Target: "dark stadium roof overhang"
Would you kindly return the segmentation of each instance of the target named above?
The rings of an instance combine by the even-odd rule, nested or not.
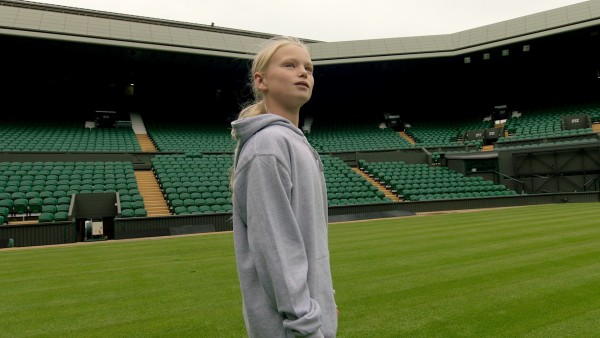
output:
[[[306,40],[317,68],[315,75],[319,87],[307,107],[313,105],[321,110],[344,110],[334,105],[347,102],[349,97],[364,97],[376,100],[359,100],[365,107],[356,107],[355,102],[347,104],[353,110],[364,108],[375,111],[387,110],[391,105],[394,110],[405,104],[404,99],[432,103],[425,92],[436,92],[438,106],[460,96],[459,78],[471,78],[472,84],[498,78],[497,87],[506,87],[524,68],[530,68],[532,56],[539,73],[547,70],[570,72],[566,64],[579,64],[578,59],[586,56],[588,65],[595,63],[600,67],[600,0],[593,0],[452,34],[353,41],[325,42]],[[212,26],[141,17],[20,1],[0,0],[0,41],[8,52],[4,54],[15,66],[7,70],[16,74],[7,80],[17,82],[16,86],[28,85],[27,78],[17,72],[26,72],[30,78],[39,77],[38,73],[47,72],[46,79],[60,76],[60,71],[70,73],[72,83],[85,78],[76,73],[90,74],[88,87],[104,82],[127,79],[132,74],[152,82],[154,97],[161,90],[168,90],[167,85],[178,86],[177,81],[185,81],[195,87],[185,94],[197,101],[196,93],[229,92],[229,99],[243,101],[241,92],[247,91],[246,81],[249,62],[260,44],[274,35]],[[473,87],[469,88],[469,99],[460,101],[475,104],[497,102],[502,94],[488,94],[493,91],[480,86],[475,94]],[[500,57],[500,51],[511,48],[511,57]],[[512,89],[511,95],[525,93],[526,87]],[[578,55],[566,57],[571,46],[576,47]],[[524,44],[531,45],[531,52],[525,53],[519,50]],[[492,60],[482,61],[482,54],[492,54]],[[469,66],[462,63],[467,56],[473,60]],[[534,71],[527,76],[543,81]],[[560,61],[562,70],[554,66]],[[371,102],[382,104],[375,108]]]
[[[484,42],[463,47],[450,48],[444,49],[435,49],[412,52],[404,52],[384,54],[375,54],[369,55],[369,53],[327,58],[325,57],[312,57],[316,65],[330,65],[350,63],[379,62],[383,62],[401,60],[410,60],[428,58],[442,58],[462,56],[499,48],[509,45],[519,45],[530,44],[532,41],[551,37],[557,35],[591,28],[600,27],[600,18],[596,18],[573,24],[550,28],[516,36]],[[445,39],[441,35],[439,39]],[[328,43],[331,44],[342,44],[340,43]],[[362,43],[369,43],[369,41],[365,41]],[[356,42],[347,42],[350,43],[358,43]]]
[[[158,19],[23,1],[0,0],[0,35],[100,45],[146,50],[204,55],[209,57],[250,59],[262,41],[275,35],[270,34],[175,21]],[[305,39],[310,48],[315,65],[333,65],[338,64],[453,57],[520,43],[600,25],[600,0],[592,0],[585,2],[460,32],[442,35],[334,42],[322,42]]]

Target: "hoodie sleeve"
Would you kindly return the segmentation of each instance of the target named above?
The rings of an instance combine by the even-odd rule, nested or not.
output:
[[[310,297],[307,281],[308,263],[303,239],[290,202],[292,185],[288,169],[276,155],[262,155],[258,154],[245,163],[236,175],[236,194],[240,185],[240,195],[235,197],[239,203],[244,201],[249,245],[253,256],[259,279],[271,304],[284,318],[283,325],[297,336],[322,337],[320,330],[321,324],[321,310],[317,302]]]

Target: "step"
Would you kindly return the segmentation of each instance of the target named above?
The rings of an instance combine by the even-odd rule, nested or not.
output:
[[[393,200],[391,201],[397,202],[401,201],[399,197],[391,191],[389,190],[371,177],[358,168],[354,167],[352,169],[376,187],[385,194],[385,196]]]
[[[132,124],[132,128],[136,134],[147,134],[147,131],[140,113],[135,112],[131,112],[130,115],[130,119]]]
[[[138,185],[138,189],[144,200],[144,204],[148,217],[165,216],[171,215],[169,209],[159,185],[154,174],[151,170],[135,170],[134,172]]]
[[[398,132],[398,134],[408,141],[410,143],[414,145],[415,144],[417,143],[409,136],[409,135],[402,131],[403,132]]]
[[[155,146],[154,144],[147,134],[136,134],[136,137],[141,148],[142,152],[156,152],[158,151]]]

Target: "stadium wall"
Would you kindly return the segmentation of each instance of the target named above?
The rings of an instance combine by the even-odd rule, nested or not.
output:
[[[600,192],[587,192],[585,193],[569,193],[547,194],[525,195],[493,197],[465,199],[458,199],[423,201],[415,201],[396,203],[370,205],[340,206],[330,207],[329,212],[330,216],[334,216],[350,214],[372,213],[394,211],[427,212],[459,210],[522,206],[543,204],[566,203],[589,203],[600,202]]]
[[[387,212],[408,212],[412,213],[505,207],[566,203],[595,203],[600,202],[600,192],[542,194],[465,199],[424,201],[348,206],[337,206],[329,208],[329,214],[333,220],[334,216],[347,215],[346,219],[365,219],[361,215],[369,214],[369,218],[376,218],[378,214],[383,215]],[[186,228],[192,228],[188,233],[205,232],[209,229],[219,232],[233,230],[230,220],[231,214],[223,214],[156,217],[120,219],[115,219],[115,238],[120,239],[140,237],[161,236],[184,233]],[[78,236],[74,222],[55,222],[53,223],[0,226],[0,239],[14,239],[14,247],[20,247],[76,243]]]
[[[85,161],[83,162],[98,161],[102,162],[111,161],[119,161],[130,162],[134,164],[145,163],[151,163],[151,157],[157,154],[161,155],[182,154],[178,152],[169,152],[151,153],[147,152],[141,153],[122,153],[94,152],[67,152],[63,153],[59,152],[5,152],[0,154],[0,162],[55,162],[59,161],[70,162]]]
[[[583,144],[575,146],[565,147],[538,148],[525,150],[503,151],[499,152],[499,172],[503,174],[499,183],[518,192],[524,191],[528,193],[549,193],[573,191],[596,191],[595,183],[600,177],[600,146],[596,144]]]
[[[217,213],[219,214],[197,215],[174,215],[162,217],[126,218],[115,219],[115,239],[121,239],[133,237],[145,237],[149,234],[154,235],[158,234],[163,235],[168,235],[178,231],[175,228],[182,228],[178,230],[185,228],[198,228],[194,231],[210,229],[217,232],[228,231],[232,231],[231,214],[227,213]]]
[[[429,163],[428,155],[423,148],[415,148],[413,149],[403,149],[388,151],[353,152],[336,152],[334,153],[320,152],[319,155],[328,155],[337,157],[343,160],[347,164],[351,166],[358,166],[358,160],[364,160],[369,162],[390,161],[402,161],[411,164]]]
[[[73,243],[77,242],[77,234],[75,224],[74,222],[52,222],[54,223],[34,224],[8,225],[0,225],[0,238],[5,239],[13,238],[15,247],[22,247],[50,245]]]

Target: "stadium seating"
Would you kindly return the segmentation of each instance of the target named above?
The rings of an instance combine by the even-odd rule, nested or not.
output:
[[[455,121],[436,121],[432,122],[426,121],[416,121],[410,123],[410,127],[406,128],[406,133],[414,139],[417,146],[428,148],[429,147],[460,147],[469,146],[473,148],[473,151],[478,151],[482,146],[482,140],[476,140],[464,141],[463,138],[464,133],[471,130],[477,130],[490,128],[494,126],[493,121],[485,121],[482,119],[475,119]]]
[[[224,212],[231,210],[231,202],[229,184],[229,174],[232,163],[232,155],[210,155],[196,156],[174,155],[153,156],[152,162],[153,168],[171,212],[176,215]]]
[[[590,116],[590,120],[593,122],[600,120],[600,105],[592,104],[586,105],[577,105],[563,106],[548,108],[529,109],[520,112],[518,116],[510,117],[505,124],[505,128],[509,135],[498,139],[498,145],[501,149],[530,147],[539,145],[543,146],[593,142],[599,140],[591,127],[585,128],[567,130],[563,129],[562,120],[564,116],[579,114]]]
[[[442,166],[442,153],[454,151],[480,151],[483,143],[479,141],[464,141],[463,136],[466,131],[491,128],[494,121],[479,119],[465,119],[458,121],[411,121],[405,132],[417,143],[412,145],[391,128],[384,128],[376,123],[350,122],[327,122],[316,119],[306,135],[308,141],[321,155],[324,167],[329,206],[343,206],[376,203],[391,203],[390,199],[340,159],[328,154],[339,152],[361,152],[406,149],[414,152],[426,147],[430,150],[432,166],[387,162],[360,162],[360,167],[408,201],[504,196],[516,193],[504,187],[475,177],[467,177]],[[149,118],[145,126],[160,152],[179,152],[179,155],[155,155],[152,160],[152,167],[172,215],[182,215],[230,212],[232,208],[229,175],[235,143],[230,134],[229,125],[208,123],[167,123]],[[63,220],[70,207],[72,195],[76,193],[107,192],[119,192],[123,217],[146,217],[147,212],[130,162],[57,162],[0,162],[0,215],[5,222],[15,215],[39,215],[40,222]],[[83,128],[83,122],[27,121],[9,120],[0,124],[0,150],[7,152],[122,152],[141,151],[131,128]],[[563,130],[561,122],[564,115],[587,114],[592,122],[600,123],[600,105],[579,105],[539,109],[528,109],[508,119],[505,125],[509,136],[501,136],[494,149],[534,148],[599,142],[599,136],[589,128]]]
[[[359,164],[360,168],[378,180],[387,184],[406,200],[412,201],[469,198],[493,197],[515,195],[517,193],[493,182],[485,180],[479,176],[469,177],[451,170],[446,167],[429,166],[425,164],[407,164],[402,161],[378,162],[369,162],[361,160]]]
[[[8,209],[10,214],[20,215],[45,214],[54,213],[60,216],[54,220],[59,220],[64,218],[62,213],[69,211],[72,195],[78,193],[105,192],[118,192],[121,200],[136,201],[134,212],[139,215],[146,214],[143,198],[139,193],[136,180],[131,162],[0,162],[0,186],[4,191],[0,193],[0,208]]]
[[[412,148],[412,145],[391,128],[381,128],[375,123],[352,123],[348,122],[340,123],[320,123],[316,122],[312,125],[310,133],[306,135],[309,142],[319,153],[342,152],[392,150],[406,148]]]
[[[226,125],[221,125],[202,123],[195,124],[185,123],[179,123],[160,121],[154,121],[151,119],[147,119],[145,124],[149,135],[159,151],[168,152],[168,151],[183,152],[191,154],[199,154],[207,152],[222,152],[233,153],[235,147],[235,143]]]
[[[74,151],[87,152],[140,152],[141,148],[131,128],[85,128],[85,121],[18,121],[4,121],[0,126],[0,147],[0,151],[13,152],[70,152]]]
[[[352,170],[352,168],[339,158],[327,155],[320,155],[324,166],[324,173],[327,187],[328,203],[331,206],[352,205],[382,203],[392,203],[392,200],[357,173]]]

